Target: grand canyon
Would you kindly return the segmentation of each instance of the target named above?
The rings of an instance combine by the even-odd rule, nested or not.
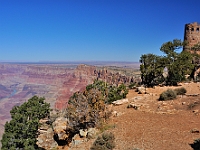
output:
[[[25,102],[30,98],[35,95],[46,98],[46,102],[50,103],[52,108],[60,110],[67,107],[67,103],[69,98],[74,92],[83,90],[87,85],[93,83],[94,79],[99,78],[105,80],[109,83],[129,83],[139,79],[139,74],[136,73],[139,67],[139,63],[120,63],[114,62],[110,63],[106,62],[102,63],[98,62],[99,63],[90,62],[89,65],[82,64],[76,63],[64,63],[66,64],[58,63],[40,63],[36,64],[30,63],[1,63],[0,66],[0,118],[0,139],[2,137],[5,122],[10,120],[10,111],[13,106],[20,105]],[[136,69],[136,72],[132,71]]]
[[[188,82],[184,83],[181,83],[177,86],[156,86],[152,88],[147,88],[145,92],[140,93],[130,88],[127,97],[128,102],[120,105],[109,105],[112,110],[112,115],[105,128],[115,134],[116,149],[163,149],[178,149],[180,148],[186,150],[192,149],[193,140],[199,138],[199,110],[200,106],[199,97],[199,90],[200,86],[199,83]],[[87,85],[92,83],[96,78],[112,84],[119,84],[123,83],[127,85],[136,82],[140,82],[140,78],[139,63],[89,63],[89,65],[83,64],[74,64],[70,63],[66,64],[48,64],[42,63],[38,64],[10,63],[0,63],[0,117],[1,121],[0,128],[0,136],[2,136],[4,129],[4,125],[6,121],[10,121],[10,113],[9,113],[13,106],[20,105],[25,102],[34,95],[44,97],[54,110],[63,110],[67,107],[69,98],[71,97],[74,92],[84,90]],[[89,149],[95,139],[89,140],[86,142],[82,142],[85,138],[77,138],[73,137],[75,142],[69,146],[58,146],[53,137],[54,132],[47,124],[39,129],[40,133],[38,140],[40,146],[46,149],[52,149],[52,147],[56,147],[59,149],[75,150],[80,149]],[[164,91],[170,88],[174,89],[179,87],[184,87],[187,91],[186,95],[180,96],[175,100],[162,102],[158,100],[160,94]],[[61,123],[58,127],[62,127]],[[133,106],[133,108],[127,106]]]

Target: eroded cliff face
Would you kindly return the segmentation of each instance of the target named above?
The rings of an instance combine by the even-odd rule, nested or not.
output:
[[[62,88],[60,88],[59,92],[57,100],[56,98],[55,108],[58,109],[62,109],[67,107],[67,103],[69,98],[74,94],[72,93],[79,91],[83,91],[88,84],[92,84],[95,79],[103,80],[104,81],[110,84],[118,85],[123,83],[124,84],[130,84],[131,82],[135,82],[136,80],[134,76],[129,76],[123,75],[116,71],[112,71],[108,70],[105,68],[98,68],[94,66],[83,65],[79,65],[74,71],[71,75],[66,78],[64,83],[63,84]]]
[[[134,82],[134,77],[130,76],[126,76],[114,71],[110,71],[104,68],[97,69],[97,67],[93,66],[84,65],[80,65],[75,68],[68,65],[45,65],[23,64],[0,64],[0,106],[1,110],[0,117],[1,119],[6,113],[9,117],[9,112],[14,105],[20,105],[28,99],[35,95],[41,96],[46,98],[46,101],[50,103],[52,108],[61,109],[67,107],[67,102],[69,98],[74,92],[83,90],[87,85],[93,83],[94,79],[100,79],[105,81],[111,84],[117,84]]]
[[[92,84],[95,79],[103,80],[111,84],[119,84],[123,83],[128,84],[137,80],[131,75],[127,76],[124,74],[118,72],[120,71],[115,71],[108,69],[105,67],[99,67],[84,65],[74,66],[76,65],[62,64],[44,64],[0,64],[0,121],[0,140],[4,130],[4,125],[6,121],[10,121],[10,111],[13,106],[20,105],[35,95],[46,98],[46,102],[50,103],[52,108],[55,108],[59,110],[63,109],[67,107],[68,100],[73,93],[79,91],[83,91],[88,84]],[[49,135],[53,133],[49,131]]]
[[[86,85],[93,83],[94,79],[96,78],[94,74],[95,67],[94,66],[80,65],[75,69],[74,69],[72,73],[67,76],[66,76],[61,88],[60,88],[58,92],[58,96],[56,100],[55,107],[57,109],[62,109],[67,107],[68,100],[73,94],[75,92],[85,90],[83,89],[87,86]]]
[[[84,65],[80,65],[76,67],[74,65],[64,64],[0,64],[0,121],[0,140],[4,130],[3,127],[6,121],[10,121],[10,111],[14,105],[20,105],[26,101],[30,98],[35,95],[46,98],[46,102],[50,103],[52,108],[62,109],[67,107],[68,100],[74,92],[84,90],[87,85],[93,83],[94,79],[100,79],[112,84],[117,84],[134,82],[134,77],[130,76],[126,76],[121,74],[116,71],[111,71],[104,68],[97,67],[93,66]]]

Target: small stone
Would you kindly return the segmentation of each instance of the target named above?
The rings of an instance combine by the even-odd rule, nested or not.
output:
[[[123,113],[122,112],[118,112],[117,115],[117,117],[122,115]]]
[[[167,103],[163,102],[162,104],[163,106],[167,106]]]
[[[141,109],[139,108],[144,105],[140,104],[130,103],[127,107],[128,108],[134,108],[136,110]]]
[[[199,111],[200,110],[193,110],[193,113],[197,114]]]
[[[191,130],[191,133],[200,133],[200,131],[197,129],[195,128]]]
[[[122,99],[120,100],[118,100],[111,103],[114,105],[121,105],[129,102],[128,99]]]
[[[112,114],[115,118],[117,115],[117,111],[113,111]]]
[[[145,87],[138,87],[137,90],[139,94],[146,94],[146,90]]]
[[[182,105],[185,105],[186,103],[187,102],[182,102]]]
[[[84,129],[80,129],[79,132],[80,136],[82,137],[86,137],[88,132],[86,132],[88,131]]]

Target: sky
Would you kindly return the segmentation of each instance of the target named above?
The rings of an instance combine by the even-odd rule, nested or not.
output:
[[[200,22],[200,1],[198,0],[0,0],[0,61],[36,62],[41,61],[55,61],[59,62],[66,61],[117,61],[138,62],[142,54],[152,53],[158,55],[164,55],[159,49],[163,43],[177,39],[183,40],[184,34],[184,25],[188,23]]]

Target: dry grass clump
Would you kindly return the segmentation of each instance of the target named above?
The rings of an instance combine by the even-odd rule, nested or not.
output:
[[[188,91],[183,87],[179,88],[178,88],[173,91],[175,91],[177,95],[186,95],[184,94]]]
[[[114,134],[110,132],[104,132],[102,135],[97,138],[90,149],[91,150],[113,150],[115,146],[114,140],[115,138],[114,139]]]
[[[170,89],[169,89],[160,94],[159,101],[171,100],[176,99],[176,96],[179,95],[186,95],[184,94],[188,91],[183,87],[175,89],[174,90]]]
[[[177,95],[175,91],[171,89],[169,89],[160,94],[159,101],[171,100],[175,99]]]

